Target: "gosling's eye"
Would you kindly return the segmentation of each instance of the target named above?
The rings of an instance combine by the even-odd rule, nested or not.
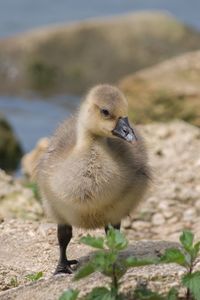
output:
[[[101,109],[100,112],[101,110],[101,114],[105,117],[109,117],[110,115],[109,111],[106,109]]]

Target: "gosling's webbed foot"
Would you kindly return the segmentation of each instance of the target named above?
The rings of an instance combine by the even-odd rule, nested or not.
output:
[[[62,273],[67,274],[71,274],[75,271],[71,268],[71,265],[75,265],[79,263],[78,262],[77,260],[64,260],[66,261],[59,262],[54,273],[54,275],[60,274]]]

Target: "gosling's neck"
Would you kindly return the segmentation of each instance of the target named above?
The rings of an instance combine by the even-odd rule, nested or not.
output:
[[[89,130],[85,126],[83,121],[82,118],[79,118],[77,123],[76,132],[76,143],[75,148],[78,150],[87,150],[91,149],[92,146],[97,142],[101,140],[101,137],[98,136],[94,134]]]
[[[98,143],[99,144],[104,144],[106,139],[105,137],[100,136],[93,132],[87,127],[87,122],[84,120],[87,120],[88,116],[88,104],[87,102],[83,104],[79,112],[78,119],[77,117],[76,136],[76,143],[75,148],[79,150],[87,150],[91,149],[91,147]]]
[[[86,149],[87,149],[91,148],[94,143],[95,143],[98,138],[92,134],[86,129],[84,127],[80,122],[78,122],[76,130],[77,130],[76,135],[77,136],[75,148],[79,150]]]

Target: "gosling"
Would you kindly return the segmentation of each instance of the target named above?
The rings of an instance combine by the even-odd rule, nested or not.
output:
[[[46,210],[58,224],[57,234],[60,252],[60,256],[55,273],[72,273],[71,265],[76,264],[77,260],[68,260],[66,253],[67,247],[72,237],[72,226],[88,229],[94,229],[104,227],[106,232],[110,223],[114,228],[120,229],[121,220],[133,210],[142,199],[147,189],[150,179],[150,170],[148,164],[146,150],[142,139],[136,130],[131,127],[128,120],[128,106],[126,98],[118,88],[108,85],[98,85],[90,90],[78,113],[67,120],[58,128],[51,140],[50,145],[38,163],[36,177]]]

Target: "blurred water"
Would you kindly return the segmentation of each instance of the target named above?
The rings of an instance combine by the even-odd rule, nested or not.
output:
[[[39,138],[51,135],[60,122],[71,114],[76,108],[80,100],[78,97],[71,96],[63,97],[59,97],[48,102],[40,99],[34,99],[34,101],[29,99],[25,99],[14,97],[0,96],[0,110],[7,118],[10,122],[14,129],[17,135],[22,143],[25,152],[30,151],[35,145]]]
[[[147,9],[157,9],[166,10],[170,12],[180,19],[200,29],[200,19],[199,15],[200,9],[200,0],[56,0],[0,0],[0,37],[4,37],[19,32],[46,25],[81,20],[93,17],[112,15]]]

